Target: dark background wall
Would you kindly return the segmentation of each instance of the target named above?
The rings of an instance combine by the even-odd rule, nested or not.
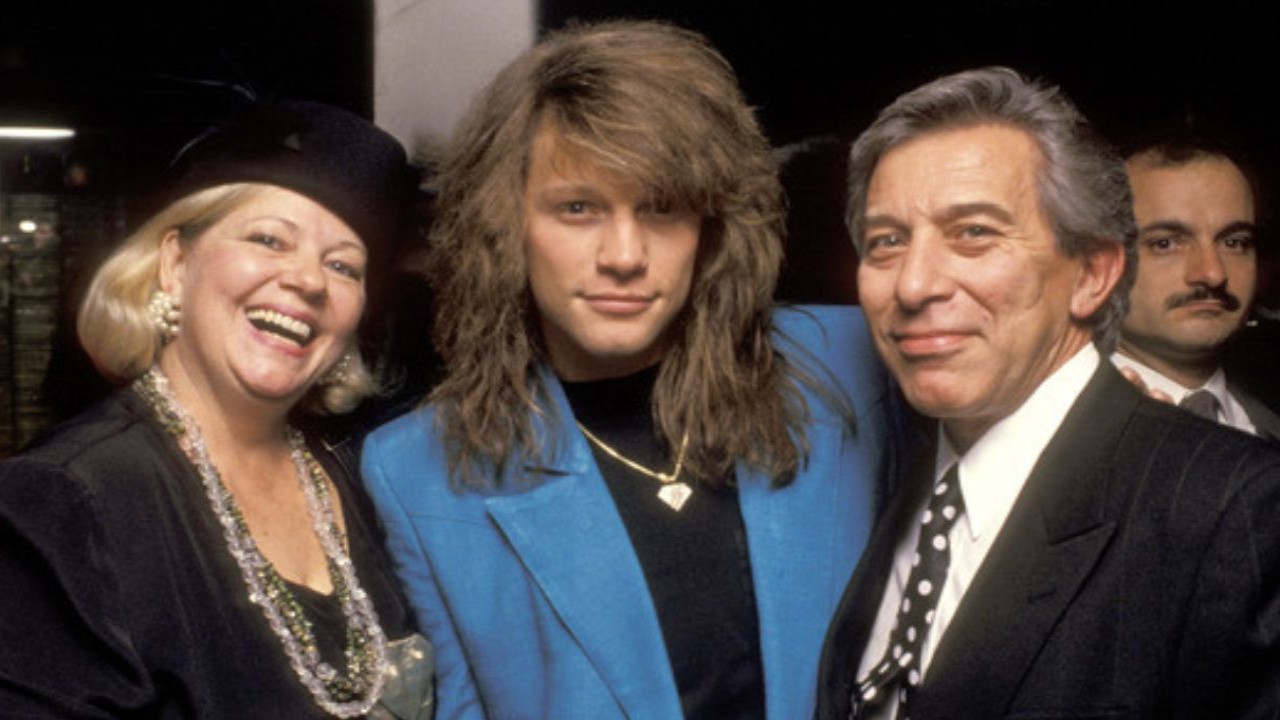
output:
[[[895,2],[744,1],[725,6],[668,0],[548,0],[542,3],[542,25],[556,27],[573,18],[598,18],[625,15],[671,19],[706,32],[739,70],[746,92],[759,107],[772,138],[780,144],[823,132],[843,133],[864,126],[876,110],[903,91],[944,73],[975,66],[1003,63],[1062,84],[1091,118],[1122,130],[1134,116],[1181,110],[1192,104],[1230,112],[1250,131],[1270,125],[1259,100],[1276,98],[1277,26],[1268,2],[1177,0],[1162,3],[1086,0],[985,0],[979,3],[902,0]]]
[[[213,118],[232,109],[244,96],[237,86],[266,97],[282,94],[328,101],[368,115],[372,109],[372,0],[130,0],[126,2],[91,2],[4,0],[0,20],[0,124],[34,123],[74,126],[78,137],[44,154],[36,145],[6,146],[9,163],[18,151],[43,159],[46,168],[37,173],[27,161],[20,173],[9,167],[1,187],[11,192],[59,191],[63,178],[58,162],[80,163],[90,171],[89,180],[103,190],[144,191],[178,148]]]

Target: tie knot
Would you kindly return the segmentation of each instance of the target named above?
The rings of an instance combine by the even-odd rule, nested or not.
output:
[[[1200,389],[1188,394],[1178,403],[1179,407],[1205,419],[1216,422],[1220,405],[1216,396],[1208,390]]]
[[[958,463],[953,463],[933,488],[922,523],[923,527],[938,532],[946,533],[964,510],[964,503],[959,481]]]

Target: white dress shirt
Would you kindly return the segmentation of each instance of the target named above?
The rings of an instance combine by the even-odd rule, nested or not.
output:
[[[1100,355],[1090,343],[1045,380],[1017,410],[991,427],[962,457],[957,455],[939,424],[939,438],[934,475],[935,483],[953,463],[959,462],[959,480],[966,511],[948,533],[951,550],[950,570],[938,600],[934,620],[921,646],[921,671],[927,682],[927,670],[937,644],[945,632],[962,599],[997,536],[1034,465],[1100,363]],[[911,567],[925,506],[922,501],[909,532],[896,545],[894,563],[858,673],[859,680],[867,676],[885,653]],[[889,694],[884,703],[866,716],[874,720],[893,718],[896,711],[897,692]]]
[[[1180,403],[1184,397],[1197,390],[1205,390],[1213,394],[1218,401],[1219,405],[1216,419],[1220,423],[1257,436],[1257,431],[1243,407],[1235,396],[1227,390],[1224,371],[1220,367],[1202,386],[1195,388],[1187,388],[1148,366],[1128,356],[1117,352],[1110,357],[1113,364],[1120,368],[1129,368],[1136,372],[1148,388],[1161,391],[1168,395],[1174,404]]]

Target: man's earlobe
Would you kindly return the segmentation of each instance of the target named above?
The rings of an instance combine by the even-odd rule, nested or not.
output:
[[[1083,254],[1083,263],[1074,288],[1070,306],[1071,316],[1077,320],[1083,320],[1093,315],[1106,301],[1122,276],[1124,271],[1126,259],[1123,244],[1102,241]]]

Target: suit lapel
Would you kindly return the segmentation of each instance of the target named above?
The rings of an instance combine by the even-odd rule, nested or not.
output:
[[[1258,436],[1268,440],[1275,441],[1280,440],[1280,417],[1257,398],[1247,392],[1228,379],[1227,390],[1239,403],[1244,409]]]
[[[514,494],[488,498],[485,505],[571,637],[596,668],[627,716],[651,715],[677,717],[682,712],[660,628],[643,573],[612,498],[580,432],[563,433],[540,486]],[[552,398],[563,418],[573,418],[557,382],[552,381]]]
[[[910,473],[891,499],[875,529],[864,553],[855,570],[833,619],[824,644],[820,677],[819,717],[847,717],[849,699],[857,680],[858,667],[875,621],[893,565],[896,547],[923,502],[924,495],[932,483],[935,448],[931,442],[920,442]]]
[[[1006,714],[1027,671],[1080,587],[1089,576],[1114,533],[1115,521],[1107,514],[1109,459],[1140,397],[1108,363],[1102,363],[1034,467],[991,550],[974,579],[934,655],[923,686],[913,705],[913,716],[942,717],[962,706],[967,717],[994,717]]]

